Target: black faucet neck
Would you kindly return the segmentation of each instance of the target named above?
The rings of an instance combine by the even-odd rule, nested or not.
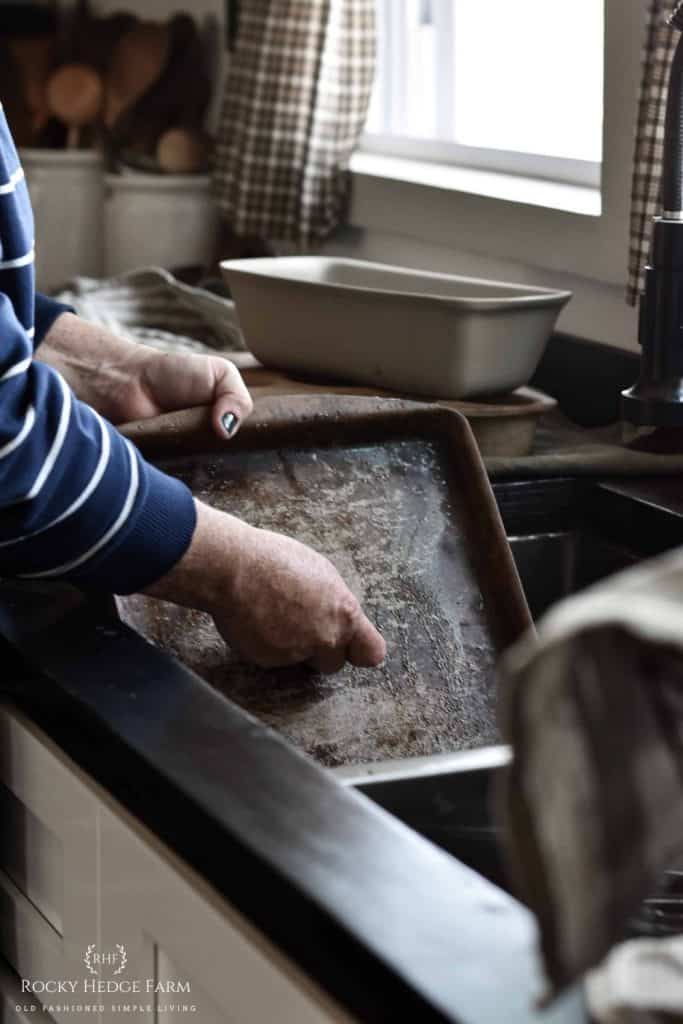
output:
[[[669,88],[666,112],[662,174],[662,202],[663,214],[666,219],[683,219],[683,36],[680,37],[675,51],[669,79]],[[683,19],[683,9],[680,16]]]
[[[638,427],[683,427],[683,35],[676,46],[670,74],[665,126],[662,184],[662,217],[655,218],[651,258],[646,270],[646,288],[641,300],[639,338],[642,350],[640,378],[636,384],[622,394],[622,412],[625,419]],[[674,9],[669,22],[676,28],[683,30],[683,0]]]

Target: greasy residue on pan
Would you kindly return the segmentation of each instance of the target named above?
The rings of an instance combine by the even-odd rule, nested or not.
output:
[[[287,533],[325,553],[339,569],[387,640],[388,658],[380,671],[347,668],[334,677],[323,677],[303,668],[264,671],[237,662],[217,635],[208,616],[138,596],[119,600],[123,618],[151,641],[167,649],[232,700],[273,728],[325,765],[332,766],[474,748],[497,740],[494,707],[494,649],[484,613],[481,593],[469,561],[462,529],[462,506],[438,449],[425,441],[396,441],[364,446],[248,452],[174,460],[164,466],[187,481],[197,498],[262,527]]]

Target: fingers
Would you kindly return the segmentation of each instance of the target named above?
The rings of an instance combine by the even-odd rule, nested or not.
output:
[[[341,645],[335,648],[319,648],[311,653],[257,649],[249,652],[248,658],[262,668],[269,669],[307,663],[314,671],[327,675],[335,674],[343,669],[347,662],[356,667],[364,667],[373,668],[378,666],[386,659],[386,645],[382,636],[363,614],[360,619],[348,645]]]
[[[221,439],[234,436],[240,425],[252,412],[253,402],[246,386],[237,368],[229,361],[219,357],[210,357],[214,379],[214,397],[212,415],[214,430]]]
[[[322,674],[331,675],[337,673],[345,666],[347,659],[347,652],[345,647],[331,650],[321,650],[312,656],[308,662],[313,669]]]
[[[301,651],[297,652],[277,650],[268,650],[260,648],[253,651],[242,652],[245,659],[261,669],[266,670],[299,666],[306,664],[309,660],[307,653]]]
[[[364,667],[373,668],[378,666],[384,661],[386,650],[383,639],[377,634],[379,641],[371,650],[365,646],[357,652],[344,648],[307,655],[300,653],[294,654],[282,651],[265,652],[261,650],[257,652],[245,652],[246,659],[263,669],[272,669],[290,667],[297,665],[307,665],[316,672],[325,675],[333,675],[342,670],[348,662],[356,667]]]
[[[336,648],[320,648],[313,652],[268,648],[258,643],[231,645],[238,654],[261,669],[268,670],[306,664],[315,671],[325,675],[335,674],[343,669],[347,662],[357,667],[377,667],[386,657],[386,646],[382,637],[364,617],[359,629],[364,630],[362,634],[354,634],[350,646],[340,646]]]
[[[347,657],[349,662],[356,667],[377,667],[386,659],[386,644],[382,636],[370,622],[365,615],[361,615],[347,650]]]
[[[257,529],[215,512],[218,527],[224,522],[230,524],[227,561],[223,561],[218,548],[217,569],[227,572],[227,585],[225,594],[218,588],[208,602],[218,628],[226,641],[240,658],[266,669],[307,663],[321,673],[336,673],[348,662],[359,667],[377,667],[386,657],[386,643],[364,614],[358,601],[330,561],[294,539],[266,530]],[[205,564],[206,574],[216,570],[210,557]],[[238,524],[239,539],[236,544],[234,524]]]
[[[310,651],[299,649],[279,649],[263,643],[258,637],[247,637],[241,636],[237,642],[230,631],[218,628],[226,642],[239,659],[251,664],[262,670],[268,670],[291,667],[308,663],[310,658]]]

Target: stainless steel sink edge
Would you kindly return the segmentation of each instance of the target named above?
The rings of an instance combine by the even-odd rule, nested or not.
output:
[[[355,765],[343,766],[327,769],[340,783],[347,786],[362,787],[392,782],[398,783],[407,781],[482,771],[492,772],[509,764],[512,756],[509,746],[502,744],[473,750],[412,758],[407,758]]]

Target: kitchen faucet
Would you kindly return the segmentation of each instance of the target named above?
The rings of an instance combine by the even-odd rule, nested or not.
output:
[[[645,434],[656,428],[683,428],[683,34],[678,41],[670,73],[665,125],[661,204],[661,214],[655,218],[651,255],[646,270],[646,287],[640,303],[639,339],[642,350],[640,377],[634,386],[622,393],[622,418]],[[683,33],[683,0],[679,0],[668,23]]]

